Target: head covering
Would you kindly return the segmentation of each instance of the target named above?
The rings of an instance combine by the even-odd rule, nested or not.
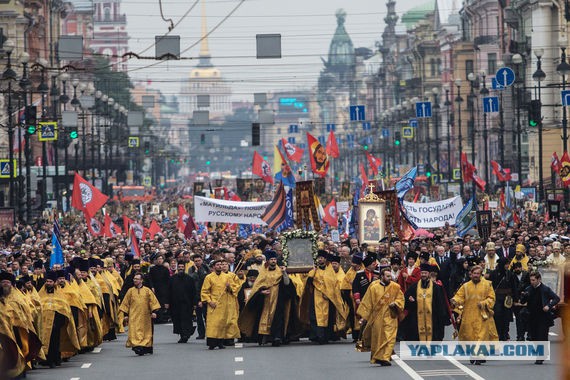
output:
[[[487,251],[491,250],[494,251],[496,250],[496,246],[494,242],[487,242],[487,243],[485,247],[486,252]]]
[[[526,249],[526,247],[522,244],[517,244],[516,248],[516,252],[525,253]],[[559,243],[558,243],[559,245],[561,244]],[[558,248],[560,248],[559,246]]]
[[[335,255],[333,254],[329,254],[329,256],[328,261],[333,262],[340,263],[341,259],[340,256]]]
[[[432,272],[439,273],[440,269],[437,265],[431,265],[430,268],[430,272]]]
[[[401,258],[398,256],[396,256],[391,258],[390,263],[392,265],[401,265]]]
[[[409,252],[407,256],[406,257],[406,261],[408,261],[411,257],[413,260],[417,260],[418,255],[414,252]]]
[[[75,257],[70,261],[70,265],[71,267],[79,269],[80,265],[83,260],[81,257]]]
[[[58,277],[56,272],[51,270],[50,270],[48,271],[47,271],[45,276],[46,280],[49,280],[56,281]]]
[[[431,265],[423,263],[424,264],[420,264],[420,271],[424,271],[431,272]]]
[[[369,253],[363,260],[363,262],[364,266],[368,267],[370,265],[374,263],[377,259],[376,255],[372,253]]]
[[[319,250],[323,250],[325,246],[324,243],[325,242],[320,241],[318,242],[317,243],[317,247]]]
[[[0,281],[6,280],[10,281],[14,286],[16,279],[15,281],[15,277],[13,274],[6,272],[0,272]]]
[[[428,261],[429,261],[430,257],[429,252],[421,252],[419,256],[421,260],[422,259]]]
[[[105,258],[104,261],[104,265],[105,267],[109,267],[114,265],[114,262],[112,258]]]
[[[562,246],[560,242],[556,241],[552,243],[554,244],[552,245],[553,249],[561,249]]]
[[[98,259],[96,259],[92,257],[88,259],[88,264],[89,268],[96,267],[97,267],[98,261]]]
[[[141,264],[141,260],[139,259],[132,259],[131,264],[132,265],[139,265]]]
[[[260,249],[256,249],[252,252],[254,252],[254,257],[264,257],[263,253]]]
[[[32,279],[29,275],[24,275],[20,277],[19,281],[20,281],[24,284],[33,280]]]
[[[274,258],[276,259],[277,258],[277,254],[276,251],[272,250],[268,250],[264,252],[265,257],[267,261]]]
[[[88,272],[89,270],[89,264],[87,260],[81,260],[79,263],[78,269],[82,272]]]
[[[41,260],[36,260],[33,264],[33,268],[36,269],[42,269],[44,265],[43,261]]]
[[[246,275],[246,277],[257,277],[259,274],[258,270],[252,269],[248,270],[248,271]]]
[[[65,270],[57,270],[56,273],[57,278],[59,278],[64,277],[65,279],[66,275]]]
[[[357,252],[352,255],[351,263],[352,262],[353,264],[357,264],[359,265],[363,263],[363,257],[361,253],[359,252]]]
[[[328,252],[322,249],[319,249],[317,253],[317,258],[320,257],[324,257],[326,259],[330,258],[329,257],[329,256]]]

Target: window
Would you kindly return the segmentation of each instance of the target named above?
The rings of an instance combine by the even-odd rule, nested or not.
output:
[[[497,68],[497,54],[495,53],[488,53],[487,57],[488,61],[488,71],[489,75],[494,75],[495,72],[496,74]]]
[[[435,77],[436,73],[436,61],[433,57],[430,61],[430,67],[431,77]]]
[[[469,74],[474,72],[474,65],[473,60],[466,60],[465,63],[466,71],[465,75],[465,79],[468,80],[468,76]]]
[[[104,10],[104,21],[107,22],[111,21],[111,9],[109,7],[105,7]]]

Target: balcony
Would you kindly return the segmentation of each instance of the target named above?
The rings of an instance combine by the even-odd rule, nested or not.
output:
[[[474,44],[475,46],[486,45],[491,45],[496,44],[498,40],[498,36],[489,35],[485,35],[483,36],[479,36],[474,38]]]

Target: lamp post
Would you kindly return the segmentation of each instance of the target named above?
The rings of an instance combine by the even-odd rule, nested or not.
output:
[[[426,162],[425,167],[426,173],[429,172],[431,173],[431,134],[430,127],[429,118],[424,118],[426,125],[426,144],[427,148],[426,157]],[[431,197],[431,179],[429,176],[427,179],[427,184],[428,196]],[[429,101],[429,97],[431,96],[431,91],[425,91],[424,93],[425,101]]]
[[[487,118],[487,113],[483,112],[483,129],[484,151],[484,157],[485,175],[485,179],[487,182],[487,188],[489,185],[490,177],[489,172],[488,141]],[[488,96],[489,92],[486,86],[486,73],[483,69],[480,73],[482,80],[482,87],[480,91],[481,98]]]
[[[457,89],[457,95],[454,101],[457,103],[458,113],[458,120],[457,124],[458,130],[458,141],[459,159],[460,167],[461,169],[462,156],[463,152],[462,141],[462,130],[461,107],[461,103],[464,101],[460,94],[461,86],[462,82],[461,79],[456,79],[454,83]],[[464,195],[464,186],[463,181],[462,170],[460,170],[460,176],[459,180],[460,186],[460,194],[462,198]]]
[[[521,98],[521,83],[524,83],[518,78],[521,78],[520,71],[521,73],[520,66],[523,62],[523,57],[517,53],[512,56],[512,62],[516,65],[517,69],[517,74],[516,76],[517,80],[515,84],[516,86],[516,96],[515,98],[517,102],[516,108],[517,116],[517,161],[519,177],[518,184],[520,186],[522,186],[522,130],[520,110]]]
[[[471,146],[471,153],[472,165],[475,165],[475,103],[476,95],[474,90],[475,86],[476,77],[474,73],[468,73],[468,79],[470,83],[470,93],[468,97],[468,105],[470,114],[470,118],[469,122],[470,126]],[[476,185],[474,180],[472,186],[472,196],[475,196],[476,192]]]
[[[436,179],[435,183],[439,184],[440,180],[440,170],[441,172],[440,163],[440,152],[439,129],[439,110],[440,112],[439,98],[438,96],[440,91],[438,87],[433,87],[432,91],[434,98],[434,104],[432,108],[433,109],[434,121],[435,137],[435,141],[436,159],[435,161],[437,166]]]
[[[562,37],[559,41],[559,45],[561,50],[561,56],[560,63],[556,69],[558,73],[562,78],[562,91],[566,90],[566,76],[570,74],[570,64],[567,63],[566,58],[566,53],[567,39]],[[563,134],[562,138],[564,151],[566,152],[568,147],[568,139],[567,128],[568,124],[567,115],[567,111],[565,101],[563,101],[562,106],[562,126]],[[569,193],[566,188],[564,192],[565,201],[565,205],[568,205]],[[555,176],[553,174],[552,182],[554,183]]]
[[[69,177],[69,158],[68,149],[70,142],[71,144],[69,133],[65,130],[62,137],[62,143],[64,150],[64,167],[65,167],[63,184],[65,188],[65,199],[66,205],[65,209],[68,210],[70,209],[70,200]],[[67,82],[69,79],[69,74],[64,72],[58,76],[62,83],[61,87],[62,89],[62,93],[59,97],[59,101],[62,106],[64,111],[66,110],[67,104],[70,100],[69,96],[67,94]],[[69,126],[65,126],[66,129]]]
[[[73,97],[70,103],[73,106],[75,111],[77,111],[77,107],[81,107],[81,104],[77,97],[77,86],[79,85],[79,81],[77,78],[73,78],[71,83],[73,88]],[[76,142],[74,146],[75,154],[75,171],[79,173],[79,163],[78,154],[79,146],[77,142]],[[82,122],[84,122],[83,117],[83,111],[81,117],[82,118]]]
[[[448,171],[447,175],[448,183],[452,180],[451,155],[451,127],[452,121],[451,119],[452,115],[450,112],[450,107],[452,104],[449,97],[450,89],[449,85],[445,85],[445,100],[444,105],[446,108],[446,112],[447,128],[446,132],[447,136],[447,155]]]
[[[9,161],[9,204],[11,207],[15,207],[14,200],[14,167],[13,163],[14,159],[13,155],[14,141],[14,129],[12,115],[12,81],[16,81],[17,77],[16,72],[11,67],[11,55],[16,44],[12,40],[8,40],[4,42],[3,48],[6,54],[7,60],[6,67],[2,75],[2,79],[8,81],[8,90],[7,88],[8,100],[7,108],[8,116],[8,139]]]
[[[544,188],[543,165],[543,129],[542,116],[538,121],[538,129],[539,169],[539,201],[541,202],[545,200],[544,193]],[[541,96],[541,83],[546,77],[545,73],[541,67],[541,59],[544,53],[544,49],[536,49],[534,53],[537,59],[537,67],[536,71],[532,74],[533,79],[537,82],[537,91],[534,95],[538,97],[539,104],[542,109]]]
[[[82,113],[82,134],[81,138],[82,142],[82,166],[83,174],[86,178],[88,172],[87,167],[87,144],[86,123],[86,119],[87,115],[85,113],[85,109],[86,107],[82,104],[80,104],[81,109]],[[83,96],[87,86],[85,82],[79,82],[79,88],[81,97]]]
[[[54,154],[54,158],[55,174],[53,183],[54,187],[54,193],[56,201],[57,209],[62,210],[62,205],[61,198],[59,192],[59,151],[58,147],[62,144],[60,144],[59,135],[57,140],[53,142]],[[50,97],[52,104],[52,120],[57,122],[58,118],[58,112],[59,90],[57,86],[57,73],[52,73],[52,85],[50,93]]]
[[[24,151],[26,170],[26,187],[25,194],[20,188],[20,195],[26,196],[26,222],[31,224],[31,177],[30,173],[31,167],[31,157],[30,134],[26,131],[24,134]],[[23,68],[23,74],[21,79],[19,85],[23,92],[24,109],[27,109],[28,103],[28,91],[30,91],[32,83],[28,76],[28,72],[29,54],[24,52],[20,58]],[[20,219],[23,219],[23,209],[20,207]],[[20,169],[22,161],[20,157]],[[22,148],[18,151],[21,152]]]
[[[100,114],[100,110],[98,106],[101,100],[102,94],[101,90],[97,90],[94,94],[95,99],[94,112],[96,112],[96,120],[98,135],[98,165],[97,165],[99,172],[99,176],[102,177],[101,154],[101,135]],[[104,192],[106,190],[105,185],[105,181],[103,181],[102,184]]]

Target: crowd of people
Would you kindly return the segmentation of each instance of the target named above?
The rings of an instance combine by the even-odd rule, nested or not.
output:
[[[33,225],[19,225],[2,231],[0,238],[0,371],[7,379],[18,378],[37,367],[57,367],[76,355],[91,351],[103,342],[117,340],[117,334],[128,333],[127,344],[138,355],[153,354],[153,324],[171,321],[179,343],[184,344],[194,335],[210,350],[223,349],[239,342],[278,346],[306,338],[319,345],[340,341],[354,342],[359,351],[370,352],[370,362],[389,367],[396,340],[435,341],[444,339],[447,325],[463,341],[514,340],[547,341],[549,329],[559,315],[561,298],[540,280],[542,268],[563,268],[570,253],[570,241],[567,220],[545,222],[535,213],[515,227],[505,227],[497,220],[488,241],[469,234],[459,238],[452,226],[436,229],[433,237],[422,237],[403,242],[394,237],[383,238],[378,245],[368,246],[349,236],[334,242],[328,233],[318,233],[314,267],[304,271],[287,271],[280,233],[269,231],[242,236],[234,229],[220,225],[186,236],[177,229],[176,222],[167,218],[161,220],[161,233],[140,243],[139,255],[134,257],[128,232],[112,238],[92,237],[82,218],[70,213],[59,220],[64,257],[63,265],[50,263],[52,220],[40,219]],[[509,328],[514,316],[517,322],[515,332]]]

